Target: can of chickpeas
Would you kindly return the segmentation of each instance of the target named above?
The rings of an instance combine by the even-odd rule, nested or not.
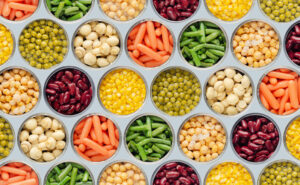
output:
[[[223,184],[260,185],[280,184],[285,185],[300,185],[300,69],[300,3],[296,0],[100,0],[0,0],[0,185],[219,185]]]

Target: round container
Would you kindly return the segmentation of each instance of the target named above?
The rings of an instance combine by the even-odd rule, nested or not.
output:
[[[108,66],[112,65],[119,60],[120,57],[122,53],[123,49],[123,41],[122,36],[120,32],[116,26],[111,23],[108,23],[107,21],[99,19],[91,19],[93,20],[89,20],[83,23],[78,27],[73,35],[72,42],[72,50],[76,58],[79,62],[80,65],[84,66],[88,66],[88,67],[97,69],[98,68],[104,68]],[[102,23],[106,24],[106,26],[110,25],[111,26],[115,29],[119,38],[119,42],[118,47],[119,45],[120,50],[114,61],[106,66],[102,67],[93,67],[86,64],[82,61],[80,59],[76,54],[75,51],[74,41],[80,29],[83,25],[94,22]],[[99,59],[98,57],[97,59]],[[83,64],[85,65],[82,65]]]
[[[0,66],[4,64],[10,60],[14,54],[15,49],[16,47],[16,43],[15,38],[13,33],[7,26],[2,23],[0,25],[0,30],[2,26],[2,29],[4,29],[8,32],[10,32],[11,42],[12,42],[11,44],[11,48],[12,46],[9,56],[7,57],[8,58],[2,61],[0,59]],[[2,39],[7,40],[7,37],[3,35],[1,35],[0,38],[0,39],[4,38]],[[3,54],[2,48],[0,54]],[[2,41],[1,46],[3,43]]]
[[[19,149],[26,159],[27,158],[31,160],[29,161],[36,162],[37,162],[41,164],[46,163],[47,163],[47,161],[38,161],[33,159],[25,154],[21,147],[20,134],[22,132],[26,122],[30,119],[35,118],[35,119],[40,116],[49,117],[49,118],[57,120],[61,125],[64,130],[65,138],[62,140],[65,141],[65,146],[63,150],[62,148],[62,153],[58,156],[53,159],[54,160],[48,161],[48,163],[55,161],[64,155],[66,150],[68,146],[69,140],[68,142],[69,137],[68,136],[68,132],[66,128],[66,127],[63,122],[51,115],[46,113],[38,113],[40,114],[35,114],[29,117],[23,122],[18,131],[18,135],[17,140]],[[54,148],[52,151],[53,152]],[[50,128],[49,130],[51,130]],[[31,133],[30,135],[32,135]],[[45,134],[45,131],[44,132]]]
[[[161,66],[164,66],[170,62],[174,55],[175,47],[175,43],[176,43],[174,34],[170,28],[164,24],[159,21],[152,19],[145,19],[140,21],[139,21],[132,26],[127,33],[126,36],[127,39],[125,47],[126,53],[129,59],[137,66],[141,66],[147,68],[157,68]],[[154,26],[156,22],[162,26],[166,27],[167,31],[169,32],[169,36],[171,35],[173,42],[172,50],[167,53],[169,56],[167,60],[163,62],[163,63],[159,61],[157,64],[150,64],[153,63],[152,61],[156,61],[153,59],[148,60],[148,61],[152,62],[149,64],[147,66],[147,62],[144,63],[140,61],[141,60],[139,59],[144,56],[147,57],[146,53],[142,56],[139,53],[139,58],[134,57],[133,55],[134,54],[129,54],[128,41],[129,40],[133,40],[135,39],[130,39],[130,35],[133,30],[137,27],[147,23],[147,21],[150,21],[154,23]],[[163,42],[162,36],[157,36],[156,34],[156,38],[158,38]],[[166,50],[159,50],[158,48],[154,51],[158,52],[162,52]],[[147,45],[143,38],[142,44],[143,44],[148,47]],[[137,49],[133,50],[131,50],[131,53],[133,53],[135,50],[140,51]],[[149,47],[150,49],[154,50],[152,47]],[[135,36],[139,33],[137,32],[138,33],[134,34]],[[147,33],[147,27],[146,29],[146,35]],[[144,38],[146,36],[142,37]]]
[[[296,25],[300,26],[300,21],[298,21],[296,22],[290,26],[288,30],[286,32],[284,38],[284,43],[283,47],[284,52],[291,63],[295,65],[297,67],[299,67],[300,63],[297,63],[296,60],[294,62],[293,60],[290,56],[288,50],[287,52],[287,47],[286,47],[288,42],[287,40],[289,37],[292,30],[294,30],[294,29]],[[294,51],[299,52],[300,52],[300,49]],[[300,62],[300,59],[298,59],[299,60]]]
[[[293,145],[294,149],[294,151],[291,151],[291,148],[288,147],[287,140],[287,135],[290,130],[292,126],[296,125],[297,123],[294,122],[299,122],[299,116],[298,116],[294,118],[293,118],[286,127],[284,132],[283,139],[284,144],[286,151],[288,151],[289,154],[295,158],[295,159],[300,160],[300,157],[296,156],[297,152],[297,145],[298,145],[300,144],[296,142],[298,141],[294,141],[294,143],[289,143],[291,144],[289,145]],[[294,133],[297,138],[297,134],[299,134],[300,132],[300,127],[298,126],[299,127],[294,129],[298,131],[294,131],[296,132]],[[288,137],[292,140],[294,139],[294,138],[292,134],[290,134],[292,135]],[[294,145],[292,144],[296,144]],[[298,124],[299,126],[299,123]]]
[[[119,142],[118,146],[116,150],[112,156],[102,161],[95,161],[89,160],[85,158],[82,157],[76,150],[74,146],[74,133],[76,128],[81,121],[85,119],[95,115],[98,116],[102,116],[106,118],[111,120],[111,119],[104,115],[102,114],[93,113],[86,115],[79,119],[77,122],[74,126],[71,133],[71,145],[73,150],[75,154],[87,161],[94,163],[98,163],[113,159],[118,153],[119,152],[122,140],[122,134],[118,125],[115,121],[112,120],[112,122],[113,122],[115,127],[118,129],[119,135]],[[96,142],[95,140],[94,142]],[[97,144],[99,144],[98,142]]]
[[[178,42],[177,43],[178,52],[179,52],[182,59],[183,60],[188,64],[198,69],[202,69],[215,67],[216,65],[221,64],[227,55],[228,45],[228,39],[227,35],[225,31],[219,24],[208,19],[196,19],[198,20],[194,20],[189,23],[181,30]],[[182,48],[180,46],[180,41],[186,29],[187,29],[192,25],[196,23],[200,23],[201,22],[208,22],[214,24],[219,27],[220,31],[221,30],[225,37],[225,47],[224,56],[223,56],[216,61],[212,66],[199,66],[199,67],[194,64],[189,63],[183,55]],[[199,54],[198,57],[200,57]]]
[[[217,70],[206,80],[205,87],[204,86],[205,92],[205,100],[207,105],[210,109],[212,111],[220,115],[232,116],[237,115],[243,112],[248,109],[248,108],[251,104],[253,100],[253,97],[255,92],[253,88],[254,88],[253,82],[249,75],[243,70],[242,70],[238,68],[229,66],[230,67],[224,67]],[[251,100],[249,101],[244,109],[236,114],[231,114],[231,115],[223,113],[221,113],[218,112],[213,109],[209,103],[206,92],[209,85],[209,81],[212,76],[221,71],[223,71],[227,69],[232,69],[236,71],[236,73],[247,76],[250,81],[250,87],[248,88],[252,88],[251,96]],[[219,99],[218,101],[214,101],[216,102],[220,102]],[[226,76],[227,75],[225,75],[224,80]],[[234,82],[235,84],[238,82]],[[225,111],[225,107],[224,110],[223,112]],[[240,83],[239,81],[238,83]],[[233,90],[232,91],[233,93]]]
[[[242,160],[246,161],[250,163],[257,164],[263,163],[271,160],[278,152],[280,147],[281,141],[281,137],[280,130],[278,126],[274,120],[270,117],[266,115],[258,113],[252,113],[243,116],[235,123],[231,132],[231,143],[232,149],[236,155],[237,156]],[[241,124],[241,121],[250,117],[251,117],[254,116],[265,118],[269,121],[267,122],[271,122],[274,124],[275,128],[277,131],[279,140],[274,151],[270,152],[271,153],[272,153],[270,157],[268,153],[268,158],[264,160],[260,161],[251,161],[246,159],[239,155],[234,146],[233,141],[234,136],[234,132],[237,126]],[[261,149],[260,151],[262,151]]]
[[[212,163],[216,161],[223,156],[223,155],[226,150],[228,141],[227,143],[227,140],[228,136],[227,131],[223,123],[221,122],[216,118],[208,114],[202,114],[198,113],[191,116],[186,119],[185,120],[180,127],[178,133],[177,140],[178,146],[183,155],[189,159],[191,163],[196,161],[202,164],[208,164]],[[217,157],[208,161],[198,161],[194,159],[189,158],[184,152],[181,145],[180,140],[181,132],[184,126],[187,122],[193,118],[199,117],[200,116],[209,116],[209,117],[214,119],[218,121],[216,122],[221,126],[225,133],[225,141],[223,150],[220,153],[219,152]],[[201,146],[206,146],[209,144],[202,145],[201,143]],[[195,133],[192,137],[196,135]],[[209,132],[210,134],[211,136],[211,132]],[[198,151],[198,150],[194,150],[194,151]],[[199,128],[201,127],[196,127]],[[198,136],[199,137],[200,133]],[[191,151],[190,149],[189,151]],[[199,150],[200,151],[200,148]]]
[[[98,85],[97,92],[98,98],[102,107],[107,111],[117,115],[129,115],[137,112],[144,106],[147,95],[147,85],[146,81],[142,75],[141,73],[134,69],[130,67],[125,66],[127,67],[119,66],[121,67],[116,67],[109,70],[102,76],[100,80]],[[128,70],[133,72],[143,80],[143,83],[145,87],[145,95],[144,99],[139,108],[135,110],[132,112],[124,114],[122,113],[113,112],[103,104],[103,102],[100,96],[101,93],[99,92],[103,81],[107,76],[107,75],[116,71],[118,70]]]
[[[26,26],[22,31],[19,38],[19,51],[22,57],[30,66],[35,67],[38,69],[47,69],[57,65],[58,64],[62,63],[65,59],[69,49],[69,41],[67,33],[65,31],[61,25],[49,19],[39,19],[31,22],[27,25]],[[44,25],[45,25],[49,23],[59,26],[57,27],[58,33],[61,28],[64,33],[60,35],[65,37],[65,40],[63,41],[60,38],[60,42],[66,42],[66,46],[63,46],[63,43],[59,46],[61,50],[60,52],[57,57],[61,57],[55,60],[54,56],[51,55],[50,52],[55,52],[56,46],[52,49],[49,46],[49,52],[45,52],[46,47],[50,45],[48,39],[50,32],[46,35],[46,34],[41,34],[39,29],[39,31],[32,30],[31,35],[27,38],[26,37],[27,31],[27,29],[30,29],[29,27],[35,27],[31,29],[33,29],[38,28],[40,28],[40,24],[39,26],[34,26],[35,23],[38,24],[37,22],[42,22],[40,21],[45,21]],[[37,45],[35,40],[35,44],[31,51],[33,51],[37,58],[35,59],[29,59],[31,58],[33,54],[26,52],[27,47],[28,49],[30,44],[27,44],[21,45],[21,38],[23,38],[25,43],[25,39],[27,39],[29,43],[33,38],[37,40],[38,39],[38,35],[35,37],[31,37],[33,33],[37,33],[35,32],[39,32],[41,39],[43,35],[45,35],[48,37],[42,40],[41,44]],[[36,62],[38,60],[43,58],[43,54],[45,58],[46,57],[49,56],[47,60],[48,60],[48,63],[44,64],[44,61],[40,61]],[[44,50],[38,55],[37,52],[38,52],[40,48]],[[45,48],[42,48],[42,42],[45,42]],[[53,59],[53,62],[49,63],[50,57],[52,57],[51,60]],[[50,33],[54,33],[52,37],[54,37],[57,35],[53,32]],[[31,54],[30,56],[23,56],[30,54]],[[65,53],[62,50],[66,50]],[[52,44],[54,45],[54,40]],[[46,66],[46,64],[49,64],[49,65]],[[52,26],[53,29],[53,25]]]
[[[45,99],[47,96],[46,92],[47,86],[52,77],[54,78],[54,74],[55,76],[58,72],[63,71],[68,69],[77,70],[81,72],[81,73],[85,75],[85,76],[88,80],[90,84],[90,88],[92,89],[91,98],[90,102],[89,103],[84,109],[78,112],[70,115],[78,115],[82,113],[88,109],[94,98],[93,97],[94,92],[95,90],[94,85],[92,79],[86,72],[81,69],[77,67],[71,66],[65,66],[60,68],[59,68],[55,70],[47,77],[46,82],[43,91]],[[62,113],[59,112],[52,107],[48,101],[49,100],[46,100],[47,104],[51,110],[58,114],[62,116],[68,116],[68,114]],[[58,101],[59,101],[59,97],[55,100]]]
[[[154,104],[157,109],[163,113],[168,115],[171,116],[179,116],[180,114],[178,113],[177,115],[173,115],[173,112],[172,115],[168,113],[163,110],[162,110],[157,106],[155,101],[152,99],[154,98],[153,91],[153,87],[155,84],[157,79],[163,74],[172,70],[180,70],[180,72],[184,72],[189,74],[187,75],[191,75],[193,76],[193,80],[196,80],[199,84],[199,88],[195,89],[199,91],[200,91],[199,96],[199,100],[195,100],[198,102],[192,102],[194,103],[193,105],[194,107],[190,110],[187,112],[182,112],[184,113],[180,115],[182,116],[189,113],[190,112],[199,104],[201,97],[201,86],[200,82],[196,76],[193,72],[183,67],[170,67],[166,68],[161,71],[155,76],[153,81],[152,81],[150,94],[152,103]],[[184,74],[185,76],[188,74]],[[188,89],[184,90],[187,91]],[[197,96],[194,97],[198,97],[198,94]],[[159,103],[158,101],[157,103]]]
[[[124,141],[127,152],[133,157],[140,162],[145,163],[143,164],[153,163],[157,163],[165,159],[170,155],[173,150],[174,146],[174,139],[175,133],[174,135],[174,130],[171,125],[166,119],[161,117],[156,114],[150,113],[144,113],[134,118],[127,126],[125,130]],[[145,116],[154,116],[160,118],[166,122],[164,123],[159,123],[162,124],[166,124],[170,129],[172,133],[171,133],[173,138],[172,139],[171,149],[166,153],[159,160],[155,161],[142,161],[141,159],[137,159],[132,153],[129,149],[128,144],[130,143],[127,143],[126,138],[127,132],[128,132],[131,125],[137,120],[143,117],[147,117]]]

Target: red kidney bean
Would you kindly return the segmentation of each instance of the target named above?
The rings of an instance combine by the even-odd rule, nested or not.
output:
[[[193,14],[196,10],[197,9],[199,4],[199,0],[153,0],[153,4],[158,13],[163,17],[170,20],[174,21],[178,21],[186,19],[193,15]]]
[[[244,118],[238,123],[236,125],[233,129],[232,140],[233,145],[236,152],[239,156],[249,161],[255,162],[259,162],[267,159],[272,155],[269,153],[273,153],[277,147],[279,140],[278,131],[273,122],[266,118],[261,116],[252,115]]]
[[[90,103],[92,99],[92,93],[93,93],[92,89],[91,84],[88,78],[85,74],[78,70],[69,68],[67,69],[63,69],[56,73],[50,77],[45,89],[47,99],[49,104],[58,112],[63,114],[70,115],[76,114],[84,110]]]
[[[285,43],[286,41],[285,47],[289,57],[295,64],[300,65],[300,30],[299,32],[300,26],[300,22],[293,27],[287,37]]]
[[[199,179],[194,170],[194,169],[181,162],[169,162],[160,168],[156,174],[154,180],[153,179],[153,184],[162,185],[198,185],[200,184]]]

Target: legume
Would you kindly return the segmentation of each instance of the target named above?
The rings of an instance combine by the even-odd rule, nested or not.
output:
[[[242,120],[238,122],[234,129],[234,131],[232,135],[232,139],[233,145],[235,149],[239,156],[247,160],[247,161],[258,162],[264,161],[271,157],[276,149],[278,145],[279,141],[279,135],[278,131],[273,122],[264,116],[256,115],[251,115],[242,118]]]
[[[160,167],[160,168],[156,174],[152,185],[177,184],[182,184],[191,185],[191,184],[195,185],[199,185],[200,183],[199,178],[194,169],[187,164],[182,162],[170,162]]]
[[[206,181],[206,185],[229,185],[233,184],[240,185],[253,185],[253,181],[251,176],[249,172],[245,167],[238,163],[234,162],[225,162],[221,163],[216,166],[208,173]]]
[[[252,85],[250,80],[248,76],[237,70],[232,68],[226,68],[219,71],[214,74],[209,78],[206,89],[206,96],[208,105],[216,112],[221,114],[230,115],[234,115],[239,113],[246,109],[250,103],[252,99]]]
[[[226,143],[226,134],[224,129],[220,122],[211,116],[202,115],[193,117],[186,122],[184,124],[180,131],[179,137],[180,145],[182,150],[186,155],[188,157],[199,162],[207,162],[217,158],[223,151]]]
[[[93,180],[88,170],[86,169],[81,165],[76,163],[70,162],[66,162],[59,164],[52,169],[47,176],[46,184],[53,184],[53,183],[61,185],[67,184],[74,185],[83,185],[81,184],[88,185],[93,185]]]
[[[162,24],[158,22],[151,21],[147,21],[139,24],[133,28],[130,32],[128,36],[127,43],[128,54],[133,61],[139,65],[146,67],[156,67],[161,65],[165,63],[169,58],[173,51],[173,37],[169,30]]]
[[[89,66],[97,68],[100,67],[105,67],[111,64],[116,59],[120,52],[120,45],[119,36],[115,28],[111,25],[103,22],[97,21],[92,21],[94,22],[89,22],[82,25],[79,29],[73,42],[74,51],[76,56],[80,59],[81,62]]]
[[[226,47],[226,39],[222,30],[218,26],[213,23],[205,21],[199,21],[192,24],[187,27],[184,31],[180,37],[180,45],[181,53],[187,62],[195,66],[200,67],[208,67],[212,66],[218,62],[224,56]]]
[[[266,109],[275,114],[282,115],[286,115],[291,114],[295,112],[299,109],[300,96],[300,92],[299,88],[300,84],[300,78],[297,72],[285,68],[282,68],[271,71],[267,75],[263,77],[262,81],[259,86],[259,98],[262,104]]]
[[[177,68],[171,68],[173,69],[168,69],[160,73],[159,75],[155,80],[152,86],[152,98],[156,107],[168,114],[172,116],[184,115],[188,113],[195,108],[198,104],[200,100],[201,90],[200,84],[198,80],[195,75],[188,71],[183,69]]]
[[[146,179],[144,173],[135,165],[131,163],[127,162],[119,162],[111,165],[106,168],[102,173],[100,177],[100,180],[99,185],[105,185],[110,184],[114,185],[121,184],[131,184],[146,185]]]
[[[8,114],[16,115],[20,115],[30,111],[33,107],[37,104],[39,96],[39,85],[35,77],[31,73],[19,68],[13,68],[15,69],[10,69],[3,72],[0,76],[0,109],[4,112]]]
[[[157,161],[164,157],[171,149],[172,145],[172,132],[168,124],[162,119],[156,116],[142,116],[133,122],[129,127],[126,134],[126,138],[127,146],[130,152],[138,159],[144,161],[150,162]]]
[[[46,0],[46,3],[47,7],[52,14],[56,17],[62,20],[68,21],[72,21],[77,20],[83,17],[90,9],[92,5],[92,0]]]
[[[117,69],[112,71],[107,74],[101,82],[99,91],[100,95],[100,99],[106,109],[115,114],[123,115],[127,115],[132,113],[138,110],[142,106],[146,96],[146,87],[143,79],[139,75],[139,74],[129,69],[122,68],[124,69]]]
[[[287,52],[289,57],[295,64],[300,65],[300,23],[298,22],[290,31],[287,36],[287,37],[285,41],[285,48]]]
[[[256,68],[265,66],[269,64],[274,60],[278,53],[279,49],[279,40],[278,35],[274,29],[268,24],[264,22],[260,21],[252,21],[246,23],[239,28],[235,34],[233,38],[233,48],[235,55],[240,62],[248,66]]]
[[[14,143],[14,137],[12,129],[9,122],[3,118],[1,116],[0,119],[0,159],[2,159],[6,157],[10,154],[12,147],[13,149]]]
[[[87,108],[90,103],[92,99],[93,91],[90,80],[88,78],[85,73],[77,69],[66,68],[58,71],[52,75],[47,83],[45,91],[46,95],[49,105],[51,105],[53,109],[60,113],[67,115],[72,115],[77,114],[81,112]]]
[[[129,1],[125,0],[114,1],[108,0],[100,0],[100,5],[104,13],[111,18],[116,20],[123,21],[127,21],[132,19],[138,16],[144,8],[146,5],[146,0],[133,0]]]
[[[288,127],[286,133],[286,145],[290,153],[296,158],[300,160],[300,150],[299,152],[300,144],[300,118],[298,118],[292,122]]]
[[[259,1],[261,9],[263,10],[265,14],[269,16],[269,18],[278,22],[288,22],[293,20],[299,17],[300,15],[300,2],[297,0],[261,0]]]
[[[1,171],[0,172],[0,183],[3,184],[22,184],[39,185],[39,179],[35,171],[29,166],[21,162],[10,162],[0,167]]]
[[[213,15],[222,20],[227,21],[232,21],[237,20],[243,17],[247,14],[251,7],[253,2],[253,0],[230,0],[226,1],[218,0],[206,0],[207,6],[209,10]]]
[[[114,155],[116,151],[119,146],[119,133],[118,129],[112,121],[103,116],[96,115],[92,115],[80,121],[75,128],[73,134],[73,142],[75,151],[83,158],[89,161],[97,162],[104,161],[108,159]]]
[[[157,12],[163,17],[169,20],[175,21],[179,21],[184,20],[192,16],[197,9],[199,5],[199,0],[153,0],[153,4]]]
[[[22,32],[19,38],[19,48],[21,55],[30,65],[39,69],[47,69],[63,61],[66,54],[68,50],[68,43],[66,35],[63,29],[57,24],[50,20],[37,20],[32,22],[28,25],[26,27]]]
[[[61,155],[66,145],[66,136],[64,128],[62,124],[58,120],[54,118],[49,116],[45,116],[41,115],[42,116],[36,116],[32,117],[25,122],[19,135],[20,147],[25,154],[30,158],[36,161],[41,162],[49,162],[54,160]]]
[[[292,185],[294,185],[299,184],[300,176],[300,169],[299,165],[293,163],[288,161],[284,161],[282,162],[278,161],[274,163],[267,166],[267,167],[262,173],[259,180],[259,185],[279,184]]]
[[[7,29],[4,25],[0,24],[0,65],[4,64],[10,57],[12,53],[13,49],[13,40],[11,32]]]

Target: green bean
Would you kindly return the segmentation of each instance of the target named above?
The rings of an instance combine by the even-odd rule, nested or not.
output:
[[[196,66],[199,66],[200,64],[200,60],[197,54],[194,50],[190,50],[191,56],[192,54],[193,61]]]
[[[70,164],[68,164],[68,166],[64,168],[60,174],[59,173],[58,178],[61,182],[63,180],[72,169],[72,165]]]
[[[147,129],[147,125],[143,125],[141,126],[137,126],[131,127],[130,126],[129,131],[143,131]]]
[[[80,9],[77,7],[70,7],[68,8],[67,8],[64,10],[65,14],[69,14],[78,10]]]
[[[146,161],[147,160],[147,156],[143,148],[140,144],[138,144],[136,145],[139,152],[139,155],[143,161]]]
[[[85,170],[82,180],[82,182],[87,182],[89,177],[89,174],[87,170]]]
[[[78,175],[77,174],[76,181],[81,181],[83,177],[83,173],[82,173]]]
[[[205,44],[205,46],[203,47],[210,49],[214,49],[222,51],[225,51],[225,47],[224,46],[220,46],[212,44]]]
[[[219,57],[215,55],[208,50],[207,50],[205,54],[210,58],[216,60],[218,60]]]
[[[91,5],[92,1],[93,0],[78,0],[78,2],[79,2],[86,5]]]
[[[162,158],[163,156],[162,155],[164,154],[155,153],[150,154],[151,158],[152,157]]]
[[[84,5],[78,1],[75,1],[75,5],[83,11],[85,12],[88,8]]]
[[[185,46],[189,44],[194,40],[192,39],[188,39],[182,42],[180,42],[180,47],[181,47]]]
[[[76,163],[67,163],[67,165],[70,164],[74,167],[73,168],[75,167],[79,169],[84,169],[84,167]]]
[[[203,22],[200,23],[200,27],[201,35],[202,35],[200,41],[200,43],[205,43],[206,41],[206,37],[205,36],[206,32],[205,27]]]
[[[72,170],[71,176],[70,185],[75,185],[76,181],[77,173],[78,172],[78,168],[74,167]]]
[[[140,135],[140,133],[133,133],[135,134],[127,135],[126,140],[127,141],[133,140],[134,139]]]
[[[212,59],[205,59],[204,62],[206,63],[212,63],[212,64],[216,62],[216,60]],[[208,65],[209,65],[210,64],[208,64]]]
[[[60,2],[56,11],[55,14],[55,15],[58,19],[59,17],[63,12],[63,10],[65,3],[66,2]]]
[[[70,176],[66,176],[57,184],[59,185],[63,185],[67,183],[69,180],[70,182],[71,177],[70,179]]]
[[[90,181],[86,182],[79,182],[74,185],[92,185],[94,184]]]
[[[165,124],[164,126],[162,126],[156,129],[152,132],[152,136],[154,137],[162,133],[166,128]]]
[[[215,55],[220,56],[220,57],[224,56],[225,53],[221,51],[212,49],[209,49],[208,51]]]
[[[155,129],[165,125],[166,124],[160,123],[152,123],[151,125],[153,129]]]
[[[139,142],[147,138],[143,136],[138,136],[137,138],[136,136],[135,142]]]
[[[138,143],[137,142],[138,145],[142,146],[150,142],[151,142],[151,138],[146,138],[144,139]]]
[[[165,123],[163,122],[165,122],[162,118],[155,116],[148,116],[150,117],[152,121],[161,122]],[[153,123],[152,124],[153,126]]]
[[[76,20],[81,18],[82,16],[83,18],[83,14],[81,11],[80,13],[76,14],[71,17],[70,17],[66,20],[71,21]]]
[[[190,37],[196,37],[203,36],[201,32],[201,30],[197,30],[199,31],[184,32],[183,35],[183,36]]]
[[[162,155],[166,154],[165,153],[165,151],[160,149],[157,145],[156,147],[156,144],[152,146],[153,151],[154,151]]]
[[[206,37],[206,42],[209,42],[213,40],[219,36],[221,32],[220,31],[216,31],[212,33]]]
[[[151,138],[150,140],[155,143],[160,143],[168,145],[171,145],[172,144],[171,141],[167,140],[160,139],[156,138]]]
[[[149,156],[147,158],[148,160],[153,162],[156,161],[157,161],[161,159],[157,157],[153,157]]]
[[[46,0],[46,4],[49,9],[51,9],[51,0]]]
[[[206,21],[204,22],[205,26],[214,28],[218,28],[219,30],[219,28],[216,24],[209,22]]]
[[[167,138],[166,134],[162,133],[160,134],[158,134],[157,137],[161,139],[167,139]]]
[[[50,183],[50,185],[59,185],[59,183],[55,183],[54,182]]]
[[[156,146],[162,150],[167,151],[168,151],[172,148],[170,146],[162,144],[156,144]]]
[[[56,173],[56,174],[60,175],[61,173],[61,171],[58,167],[57,165],[55,168],[54,166],[54,169]]]
[[[151,125],[151,121],[150,117],[147,116],[146,119],[146,126],[147,132],[146,137],[152,137],[152,130]]]

